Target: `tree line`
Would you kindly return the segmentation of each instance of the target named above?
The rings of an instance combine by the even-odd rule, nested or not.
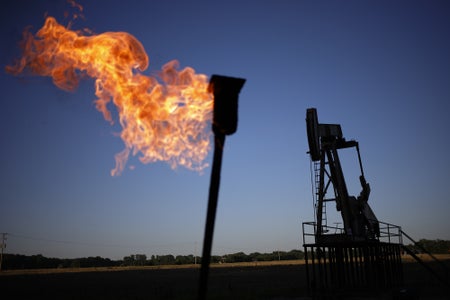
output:
[[[303,251],[297,250],[292,250],[288,252],[284,251],[275,251],[271,253],[261,253],[257,252],[246,254],[243,252],[239,252],[231,254],[227,254],[222,256],[211,256],[211,263],[229,263],[242,262],[263,261],[286,260],[304,259],[304,255]],[[122,261],[122,265],[127,266],[145,266],[168,265],[194,264],[200,262],[201,258],[193,255],[186,255],[188,256],[180,255],[176,256],[172,255],[153,255],[149,258],[144,254],[136,254],[134,255],[126,256]]]
[[[450,254],[450,240],[442,240],[438,239],[434,240],[420,239],[416,244],[416,245],[413,244],[406,246],[415,253],[422,253],[424,249],[429,252],[433,254]]]
[[[103,258],[99,256],[93,257],[69,259],[52,258],[48,258],[40,254],[28,256],[17,254],[3,254],[2,270],[27,269],[64,268],[110,267],[125,266],[147,266],[170,265],[200,264],[201,259],[200,257],[192,255],[152,255],[148,257],[144,254],[133,254],[125,257],[121,260],[112,260],[108,258]],[[262,253],[256,252],[248,254],[241,252],[219,256],[216,255],[211,257],[211,263],[231,263],[240,262],[263,261],[282,260],[303,259],[303,252],[299,250],[292,250],[288,252],[282,251],[275,251],[271,253]]]
[[[200,257],[192,255],[152,255],[148,257],[144,254],[133,254],[125,257],[121,260],[112,260],[108,258],[103,258],[99,256],[93,257],[69,259],[51,258],[47,258],[40,254],[28,256],[17,254],[3,254],[2,270],[25,269],[64,268],[110,267],[123,266],[147,266],[170,265],[199,264],[201,260]],[[246,262],[267,261],[304,259],[304,252],[300,250],[292,250],[290,251],[274,251],[271,253],[263,253],[255,252],[248,254],[241,252],[211,257],[211,263],[229,263]],[[422,253],[424,248],[429,252],[435,254],[450,254],[450,240],[432,240],[422,239],[417,242],[417,245],[407,245],[414,253]]]
[[[105,267],[120,266],[120,261],[114,261],[108,258],[103,258],[99,256],[95,257],[68,259],[52,258],[48,258],[40,254],[31,256],[16,254],[3,254],[2,266],[2,270],[27,269],[35,269],[58,268],[74,268],[97,267]]]

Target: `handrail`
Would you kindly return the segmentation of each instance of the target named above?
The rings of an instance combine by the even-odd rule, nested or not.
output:
[[[375,236],[375,240],[382,242],[402,244],[402,231],[400,226],[392,224],[385,222],[377,221],[379,225],[379,236]],[[303,236],[303,243],[306,244],[306,238],[316,237],[317,229],[317,223],[313,221],[309,222],[302,222]],[[323,236],[328,236],[327,232],[331,232],[331,234],[344,234],[345,231],[343,226],[337,226],[322,225],[322,229],[321,231]],[[311,230],[307,231],[306,228],[314,228]]]
[[[421,245],[408,235],[403,231],[402,230],[402,234],[407,238],[417,247],[432,258],[437,262],[440,263],[445,267],[446,266],[433,255],[428,251]]]
[[[421,245],[403,231],[400,226],[384,222],[378,221],[380,234],[375,239],[381,242],[397,243],[411,256],[424,267],[429,271],[440,281],[445,285],[447,285],[449,281],[449,270],[445,264],[428,251]],[[442,267],[445,273],[445,278],[442,277],[428,265],[423,262],[421,258],[416,255],[413,251],[403,244],[403,236],[407,238],[410,241],[424,253],[430,257]],[[317,233],[317,222],[302,222],[303,236],[303,244],[307,246],[307,239],[314,239],[313,245],[316,243]],[[325,232],[334,232],[334,234],[344,234],[344,228],[339,226],[334,226],[322,225],[321,236],[333,235]],[[307,229],[312,227],[314,229],[307,232]]]
[[[401,231],[402,235],[403,235],[408,239],[417,247],[424,253],[431,257],[434,261],[438,263],[439,266],[441,266],[445,273],[445,278],[441,278],[436,272],[426,265],[423,262],[415,253],[407,247],[403,245],[403,249],[415,259],[424,266],[439,279],[442,283],[446,284],[448,283],[449,275],[449,271],[445,264],[434,256],[421,245],[403,231]]]
[[[400,226],[385,222],[379,221],[377,221],[379,225],[380,236],[377,238],[381,241],[384,241],[386,238],[388,243],[392,243],[395,242],[399,244],[403,244],[401,232],[402,231]]]

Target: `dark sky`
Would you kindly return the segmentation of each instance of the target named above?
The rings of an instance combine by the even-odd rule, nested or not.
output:
[[[399,225],[414,238],[450,239],[448,171],[450,167],[448,134],[450,106],[450,6],[448,1],[99,1],[80,1],[85,19],[77,19],[72,26],[76,29],[89,28],[95,33],[123,31],[134,35],[145,47],[151,66],[143,73],[149,76],[173,59],[206,75],[218,74],[246,78],[240,97],[238,131],[227,139],[222,169],[222,179],[213,250],[213,254],[301,249],[301,222],[314,220],[305,121],[306,108],[317,107],[320,123],[340,123],[346,138],[359,140],[366,178],[372,188],[370,203],[379,220]],[[123,149],[123,142],[116,135],[121,129],[117,121],[112,127],[95,108],[94,81],[86,78],[74,92],[63,91],[54,86],[50,78],[25,74],[13,76],[3,71],[1,77],[2,90],[0,168],[0,232],[10,232],[6,252],[63,257],[99,256],[118,258],[134,253],[155,254],[200,254],[208,193],[210,167],[201,174],[180,167],[173,171],[167,163],[140,164],[139,153],[128,161],[135,169],[126,169],[119,177],[110,177],[110,171],[114,166],[114,155]],[[18,47],[23,29],[30,25],[33,33],[42,26],[48,14],[63,24],[70,22],[63,12],[75,10],[65,1],[18,1],[3,2],[0,31],[2,38],[0,58],[3,69],[21,55]],[[354,153],[345,153],[343,157],[345,173],[351,195],[359,194],[358,177]],[[337,215],[333,204],[329,204],[330,222],[342,222]],[[213,160],[210,153],[205,162]]]

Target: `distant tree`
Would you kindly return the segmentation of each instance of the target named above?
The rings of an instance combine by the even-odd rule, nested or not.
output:
[[[188,264],[194,264],[195,260],[194,254],[193,256],[192,254],[187,256],[186,255],[187,263]]]
[[[71,261],[70,268],[79,268],[81,267],[80,260],[76,259],[74,259]]]
[[[287,251],[285,258],[288,260],[304,259],[304,252],[300,250],[292,250],[288,252]]]
[[[252,253],[251,253],[247,256],[249,257],[251,261],[258,261],[261,259],[259,259],[261,255],[262,254],[258,252],[254,252]]]
[[[185,256],[183,255],[179,255],[175,257],[175,263],[178,265],[189,264],[193,264],[194,262],[194,256],[192,255]]]
[[[149,260],[145,254],[134,254],[123,257],[123,260],[115,261],[100,257],[101,256],[70,259],[47,258],[40,254],[30,256],[11,254],[4,254],[2,268],[6,270],[18,269],[55,268],[67,268],[104,267],[123,265],[124,266],[164,265],[179,264],[194,264],[195,258],[192,254],[187,256],[179,255],[175,257],[171,254],[158,256],[159,255],[152,255]],[[274,251],[271,253],[264,253],[254,252],[247,255],[243,252],[239,252],[220,256],[215,255],[211,257],[211,263],[217,263],[221,262],[226,263],[260,261],[283,260],[304,259],[304,253],[299,250],[292,250],[288,252],[282,251]],[[440,240],[427,240],[423,239],[419,241],[419,245],[422,246],[432,253],[449,253],[450,245],[450,241]],[[417,246],[413,245],[409,245],[410,248],[420,252]],[[197,263],[200,263],[201,259],[197,258]]]
[[[147,260],[147,265],[154,266],[152,265],[157,265],[157,260],[155,255],[151,255],[150,259]]]
[[[221,263],[222,261],[222,256],[214,255],[212,256],[211,257],[211,263]],[[201,259],[199,257],[197,260],[197,263],[200,263]]]
[[[145,254],[136,254],[135,257],[135,264],[139,266],[144,266],[146,264],[147,258]]]
[[[147,265],[147,258],[145,254],[131,254],[133,255],[126,256],[123,258],[123,262],[122,264],[126,266],[142,266]]]
[[[159,261],[161,265],[170,265],[175,264],[175,257],[172,255],[171,254],[167,255],[159,256]]]
[[[125,256],[123,259],[123,265],[126,266],[134,266],[135,264],[135,262],[134,255],[129,255],[131,256]]]
[[[224,262],[230,263],[239,262],[244,262],[251,261],[251,258],[248,256],[243,252],[237,252],[237,253],[225,255],[223,258],[224,258]]]
[[[422,239],[418,241],[416,245],[411,244],[407,247],[416,253],[420,253],[424,251],[422,250],[424,249],[429,252],[435,254],[446,254],[450,253],[450,241],[448,240],[442,240],[438,239],[434,240]]]

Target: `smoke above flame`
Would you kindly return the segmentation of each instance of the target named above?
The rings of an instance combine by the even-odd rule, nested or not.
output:
[[[197,74],[190,66],[180,70],[176,60],[167,63],[156,76],[147,76],[142,73],[149,66],[149,59],[142,44],[131,34],[124,32],[108,32],[96,35],[92,34],[87,30],[81,31],[74,31],[60,24],[52,17],[47,17],[44,26],[34,35],[25,29],[22,44],[23,53],[15,64],[5,68],[7,72],[17,75],[27,70],[37,75],[52,77],[54,84],[61,89],[71,91],[75,90],[80,79],[87,76],[95,79],[95,105],[107,121],[114,123],[109,106],[111,102],[115,105],[122,130],[120,134],[126,148],[115,156],[116,164],[110,175],[119,175],[123,170],[130,155],[139,154],[139,159],[144,163],[163,161],[169,163],[172,168],[183,166],[189,169],[200,171],[208,166],[204,162],[209,150],[210,131],[208,127],[212,118],[213,96],[207,91],[208,81],[207,75]]]

